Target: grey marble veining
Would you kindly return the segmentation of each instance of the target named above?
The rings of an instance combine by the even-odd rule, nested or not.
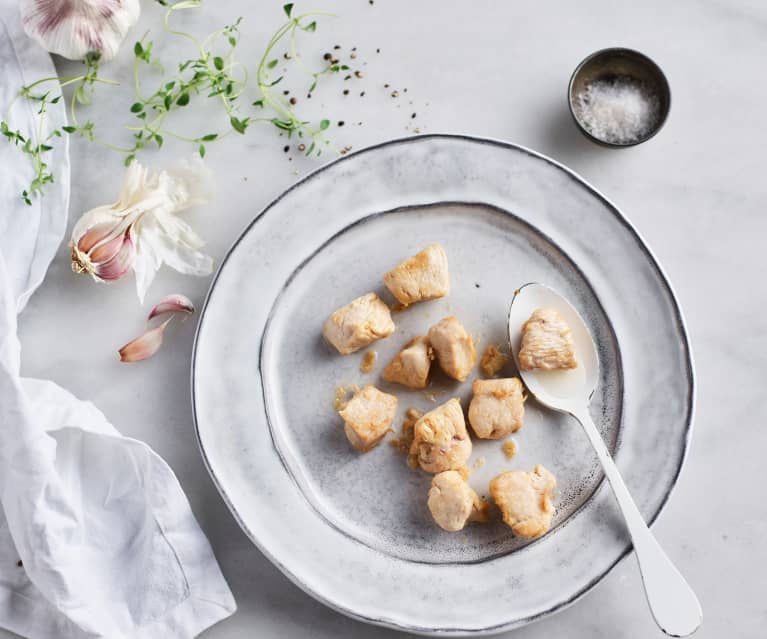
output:
[[[366,97],[342,96],[343,80],[333,81],[306,106],[308,114],[347,122],[333,134],[338,145],[360,146],[403,135],[415,124],[424,132],[452,131],[497,137],[532,147],[570,166],[616,202],[642,233],[666,269],[686,313],[697,366],[698,396],[696,428],[688,461],[674,495],[654,531],[697,592],[704,610],[703,638],[763,636],[767,615],[767,550],[767,506],[758,491],[764,479],[762,456],[767,446],[764,400],[767,340],[764,285],[767,184],[764,175],[766,85],[760,81],[767,52],[767,8],[760,2],[631,2],[458,3],[376,0],[375,4],[312,0],[303,6],[334,10],[340,18],[322,22],[304,50],[320,54],[335,43],[358,47],[366,76],[356,84]],[[247,637],[396,638],[397,632],[364,626],[332,612],[293,586],[251,545],[228,512],[202,465],[192,429],[188,372],[194,321],[179,325],[158,357],[138,366],[118,364],[115,350],[142,329],[143,317],[130,279],[105,288],[71,274],[63,246],[45,281],[21,318],[24,374],[54,379],[81,397],[92,399],[123,433],[146,440],[171,464],[185,489],[238,600],[239,613],[205,633],[206,639],[243,639]],[[566,103],[566,84],[573,67],[591,51],[610,45],[635,47],[653,57],[669,75],[673,104],[665,129],[646,145],[619,151],[600,148],[584,139],[571,122]],[[263,127],[210,146],[208,154],[222,196],[209,208],[189,212],[189,220],[209,242],[209,251],[219,259],[248,220],[316,162],[295,157],[290,163],[273,131]],[[558,636],[613,639],[660,636],[645,604],[635,561],[629,556],[589,595],[562,613],[513,633],[519,639]],[[73,143],[73,220],[81,211],[114,199],[122,169],[120,157],[96,147]],[[282,20],[279,7],[240,1],[208,5],[202,14],[182,18],[192,30],[201,32],[244,15],[243,58],[251,65],[272,28]],[[148,295],[151,300],[178,290],[201,302],[209,282],[163,271]],[[99,94],[102,112],[127,115],[128,91]],[[147,1],[137,35],[150,28],[159,35],[159,8]],[[129,45],[111,67],[113,76],[128,77]],[[154,165],[171,159],[180,149],[172,146],[146,160]],[[383,84],[400,89],[400,98],[392,99]],[[237,188],[245,180],[260,186],[246,191]],[[186,48],[169,50],[168,59],[185,54]],[[61,70],[68,73],[76,66],[62,63]]]

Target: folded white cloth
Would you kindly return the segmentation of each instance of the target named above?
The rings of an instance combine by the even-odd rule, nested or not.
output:
[[[66,141],[60,140],[50,162],[57,178],[43,199],[35,199],[30,208],[18,196],[31,177],[31,169],[16,149],[0,139],[0,626],[33,639],[130,638],[189,639],[235,611],[235,603],[205,537],[195,519],[179,483],[168,465],[144,443],[119,435],[100,411],[49,381],[21,378],[17,315],[41,280],[65,233],[69,174]],[[0,0],[0,104],[5,108],[21,85],[56,74],[49,56],[21,32],[15,2]],[[29,132],[35,113],[24,101],[17,101],[10,114],[13,127]],[[50,108],[48,124],[64,125],[64,110],[55,104]]]

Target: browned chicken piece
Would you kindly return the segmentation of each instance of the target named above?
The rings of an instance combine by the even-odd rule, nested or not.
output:
[[[536,465],[533,471],[507,471],[495,477],[490,483],[490,493],[502,512],[504,522],[509,526],[516,535],[527,538],[537,538],[549,531],[555,510],[551,502],[551,495],[556,486],[556,480],[553,474],[540,465]]]
[[[521,369],[526,370],[544,369],[548,370],[559,369],[571,369],[577,367],[574,351],[574,343],[570,329],[559,313],[553,309],[546,308],[535,310],[522,327],[522,342],[518,358]]]
[[[486,349],[480,361],[480,368],[486,377],[494,377],[505,365],[508,358],[495,344],[490,344]]]
[[[488,518],[488,504],[478,496],[476,492],[468,485],[459,472],[449,469],[434,476],[428,495],[428,507],[436,523],[443,529],[449,532],[461,531],[469,521],[487,522]]]
[[[454,315],[443,319],[429,329],[428,336],[440,367],[449,376],[461,382],[465,381],[476,362],[476,353],[472,339],[458,319]]]
[[[444,297],[450,293],[450,281],[447,256],[443,247],[438,244],[432,244],[413,256],[407,259],[385,274],[383,279],[386,286],[402,305],[406,306],[421,301]]]
[[[458,399],[453,399],[423,415],[416,423],[414,429],[414,438],[411,448],[411,456],[417,457],[418,463],[422,470],[431,473],[438,473],[447,470],[457,470],[463,466],[471,454],[472,444],[467,431],[461,406]]]
[[[361,452],[367,452],[378,444],[389,430],[395,415],[398,400],[395,396],[381,392],[375,386],[368,385],[354,395],[344,408],[338,411],[345,423],[345,434],[354,448]]]
[[[488,439],[499,439],[519,430],[523,426],[524,410],[523,386],[518,378],[501,378],[503,379],[475,380],[473,384],[473,397],[470,404],[468,414],[470,423],[475,433],[479,438]]]
[[[323,334],[327,341],[337,349],[341,354],[346,355],[356,351],[379,339],[387,337],[395,331],[395,326],[392,320],[389,307],[374,293],[369,293],[356,299],[332,313],[323,327]]]
[[[428,338],[424,336],[419,336],[408,342],[403,349],[390,362],[383,371],[383,377],[385,381],[401,384],[413,389],[422,389],[427,386],[429,373],[433,357],[433,353]]]

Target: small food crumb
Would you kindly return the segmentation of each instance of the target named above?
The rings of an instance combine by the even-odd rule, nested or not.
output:
[[[488,377],[494,377],[505,365],[508,358],[500,349],[496,344],[489,344],[485,350],[480,363],[480,370]]]
[[[23,567],[23,563],[21,559],[20,558],[17,562],[17,567]]]
[[[423,416],[423,412],[411,407],[406,410],[405,417],[401,426],[400,437],[390,440],[389,444],[400,452],[408,456],[407,461],[408,466],[412,469],[417,469],[418,465],[417,454],[411,455],[410,452],[414,436],[414,427],[416,422]]]
[[[480,468],[484,466],[486,461],[485,457],[479,457],[474,461],[473,466],[475,468]]]
[[[399,96],[399,92],[395,90],[393,92],[392,90],[391,97],[393,98],[397,98]]]
[[[305,144],[302,143],[297,146],[299,152],[304,152],[306,148]]]
[[[353,390],[349,388],[342,385],[338,385],[335,390],[334,403],[334,407],[336,411],[342,410],[348,401],[348,396]]]
[[[363,373],[369,373],[373,370],[377,357],[377,352],[372,350],[365,352],[360,365],[360,371]]]
[[[516,441],[511,439],[503,443],[502,448],[504,454],[507,460],[511,460],[517,452],[518,447]]]

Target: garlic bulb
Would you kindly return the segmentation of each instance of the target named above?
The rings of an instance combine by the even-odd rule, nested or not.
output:
[[[141,303],[157,271],[164,263],[181,273],[202,276],[212,273],[213,260],[198,250],[205,244],[188,224],[178,216],[179,212],[195,204],[206,201],[211,177],[201,160],[196,155],[192,160],[171,170],[152,173],[135,161],[128,167],[118,200],[114,204],[98,207],[85,213],[74,226],[71,239],[72,271],[89,274],[97,281],[120,279],[131,270],[135,272],[138,296]]]
[[[82,60],[90,53],[99,53],[101,60],[109,60],[115,56],[128,31],[138,20],[140,13],[140,0],[20,0],[20,10],[23,27],[27,34],[39,43],[48,51],[73,60]]]

